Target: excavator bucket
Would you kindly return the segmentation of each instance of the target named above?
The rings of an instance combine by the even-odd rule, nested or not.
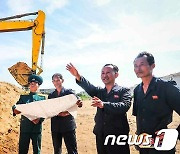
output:
[[[9,70],[9,71],[15,79],[21,86],[26,87],[28,86],[28,79],[29,75],[33,74],[32,73],[32,70],[26,63],[22,62],[18,62],[18,63],[14,65],[7,69]]]

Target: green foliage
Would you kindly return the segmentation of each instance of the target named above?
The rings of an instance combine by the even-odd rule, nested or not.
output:
[[[90,100],[91,98],[85,91],[81,91],[83,92],[77,93],[77,97],[78,95],[81,99],[82,100]]]

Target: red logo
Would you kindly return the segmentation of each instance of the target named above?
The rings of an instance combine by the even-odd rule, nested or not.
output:
[[[114,98],[119,98],[119,95],[114,95]]]
[[[154,99],[152,100],[157,100],[159,98],[157,97],[159,96],[155,95],[151,97]]]

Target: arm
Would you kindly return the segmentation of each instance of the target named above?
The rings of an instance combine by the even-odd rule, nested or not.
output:
[[[172,109],[177,112],[180,116],[180,89],[174,85],[167,82],[166,84],[166,88],[165,86],[166,90],[167,102],[168,104],[171,108]]]
[[[92,97],[97,95],[97,92],[99,88],[94,86],[95,85],[93,85],[87,80],[79,74],[78,70],[70,63],[71,64],[67,64],[66,68],[76,79],[76,83],[80,86]]]
[[[180,116],[180,89],[173,84],[169,82],[165,82],[164,84],[164,81],[162,85],[161,83],[161,86],[164,90],[165,88],[166,95],[165,93],[166,98],[166,102],[169,107],[169,109],[173,111],[173,110],[177,112]],[[170,120],[172,120],[172,115],[166,115],[159,123],[156,127],[156,134],[162,127],[163,126],[167,126],[169,124],[169,120],[171,122]],[[178,129],[180,128],[177,128],[178,132],[179,131]]]
[[[16,105],[21,104],[22,104],[22,100],[21,95],[17,103],[15,103],[17,104],[12,106],[13,116],[16,116],[16,114],[20,114],[21,112],[16,109]]]
[[[131,99],[130,90],[125,89],[121,92],[123,93],[120,102],[103,102],[97,97],[93,97],[92,101],[93,99],[92,106],[94,107],[98,107],[102,109],[104,109],[104,111],[108,113],[121,114],[125,114],[129,109],[131,105]]]
[[[100,88],[96,87],[87,80],[82,76],[80,77],[80,81],[76,80],[76,83],[80,86],[92,97],[97,96],[97,94],[99,90],[99,89]]]
[[[77,98],[78,99],[76,103],[79,108],[81,108],[83,104],[81,98],[75,94],[73,90],[71,89],[69,89],[68,92],[68,94],[74,94]]]
[[[134,89],[133,98],[133,104],[132,115],[137,116],[137,108],[136,95],[136,89]]]
[[[130,90],[128,89],[124,89],[123,92],[122,96],[121,101],[116,103],[112,102],[106,102],[102,103],[104,104],[104,111],[108,113],[121,114],[125,114],[129,109],[131,105],[131,101],[132,97],[131,98]]]
[[[75,67],[75,65],[74,67],[72,63],[71,63],[66,65],[66,69],[74,76],[75,76],[76,80],[79,81],[80,81],[80,77],[81,77],[78,71]]]

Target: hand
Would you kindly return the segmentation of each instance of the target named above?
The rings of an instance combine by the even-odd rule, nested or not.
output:
[[[81,100],[78,100],[76,103],[79,108],[81,108],[83,104]]]
[[[77,70],[72,64],[73,63],[70,63],[66,65],[66,69],[74,76],[75,76],[78,81],[80,81],[80,76]]]
[[[40,120],[40,118],[38,118],[31,121],[35,124],[38,124]]]
[[[103,103],[99,98],[94,96],[92,99],[93,101],[92,100],[92,105],[91,106],[95,107],[104,108],[104,104]]]
[[[13,112],[16,114],[20,114],[21,112],[16,109],[15,108]]]
[[[67,111],[63,112],[61,112],[57,115],[60,116],[64,117],[69,115],[71,114]]]

